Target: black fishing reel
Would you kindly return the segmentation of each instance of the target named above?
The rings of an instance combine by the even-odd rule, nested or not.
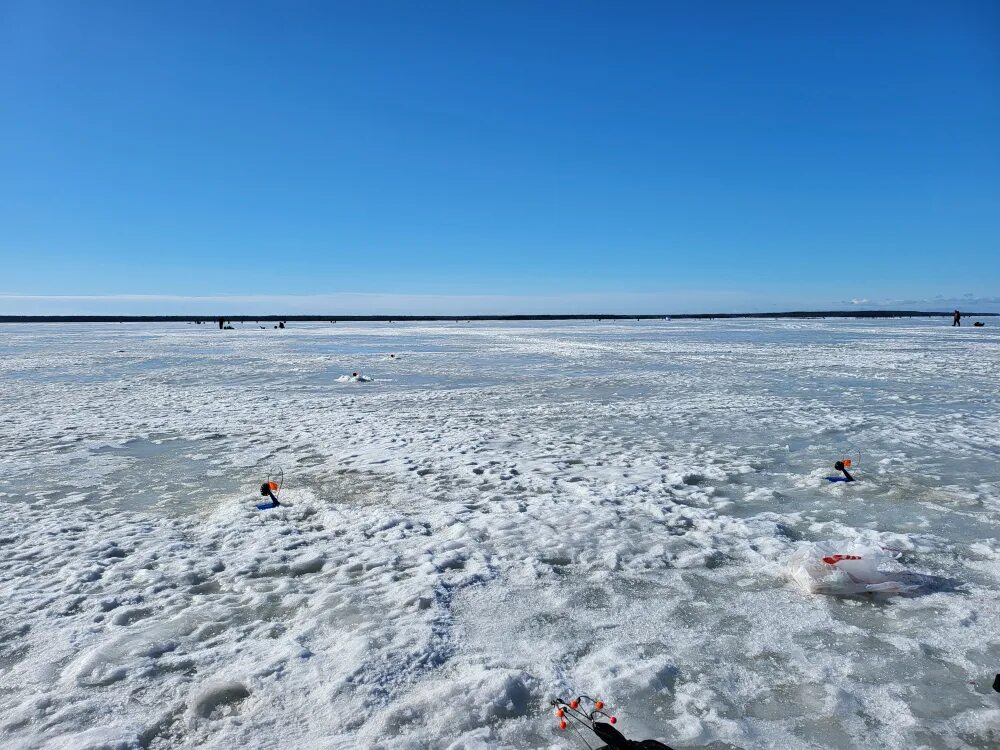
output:
[[[260,488],[260,492],[261,496],[267,497],[270,493],[270,489],[269,482],[264,482]]]

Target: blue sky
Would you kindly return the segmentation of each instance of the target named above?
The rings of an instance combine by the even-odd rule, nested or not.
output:
[[[763,3],[429,2],[61,2],[0,0],[0,312],[273,310],[425,312],[536,311],[678,312],[894,305],[902,301],[928,310],[970,300],[983,309],[1000,309],[1000,8],[996,2]]]

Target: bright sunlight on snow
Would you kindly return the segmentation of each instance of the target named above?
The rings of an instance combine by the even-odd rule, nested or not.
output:
[[[1000,667],[1000,342],[996,326],[955,328],[935,321],[680,321],[542,324],[294,324],[282,331],[249,325],[228,332],[201,325],[21,325],[4,327],[0,347],[3,528],[0,532],[0,739],[8,747],[343,747],[393,750],[580,747],[554,723],[548,699],[585,692],[608,700],[629,737],[658,738],[677,748],[996,747],[1000,740],[1000,705],[989,684]],[[832,542],[888,551],[878,575],[899,584],[897,593],[830,596],[809,592],[789,576],[789,559],[808,544]],[[285,473],[279,508],[259,512],[260,486],[275,465]],[[858,455],[855,483],[832,483],[833,462]]]

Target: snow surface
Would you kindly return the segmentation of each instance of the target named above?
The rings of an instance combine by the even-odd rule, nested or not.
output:
[[[944,321],[669,321],[644,323],[295,325],[283,330],[182,325],[10,325],[0,336],[0,499],[5,513],[0,538],[0,744],[11,747],[333,747],[407,749],[572,748],[574,739],[558,731],[546,700],[583,692],[608,700],[629,736],[661,738],[677,748],[996,747],[1000,741],[1000,697],[989,687],[1000,666],[1000,340],[995,327],[953,329]],[[896,548],[915,594],[842,598],[807,595],[787,580],[785,562],[801,542],[856,538]],[[259,486],[275,463],[284,468],[283,507],[258,513]],[[863,455],[855,484],[828,484],[833,461],[856,449]],[[344,388],[335,378],[360,368],[376,378],[367,388]]]
[[[353,374],[351,375],[343,375],[337,378],[337,382],[345,383],[352,382],[357,382],[364,383],[373,382],[374,378],[360,374]]]

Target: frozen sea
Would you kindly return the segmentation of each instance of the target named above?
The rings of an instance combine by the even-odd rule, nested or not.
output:
[[[377,748],[386,750],[567,749],[583,746],[555,726],[547,699],[584,693],[610,701],[627,735],[662,739],[677,748],[995,748],[1000,746],[1000,696],[991,689],[1000,651],[1000,326],[953,328],[939,320],[678,321],[542,324],[294,324],[285,330],[184,325],[10,325],[0,328],[0,746],[100,748]],[[788,581],[786,559],[806,541],[859,539],[900,551],[889,573],[921,587],[915,594],[842,598],[808,595]],[[259,485],[278,464],[284,471],[283,508],[258,512]],[[841,455],[860,455],[859,483],[834,485],[823,480]]]

